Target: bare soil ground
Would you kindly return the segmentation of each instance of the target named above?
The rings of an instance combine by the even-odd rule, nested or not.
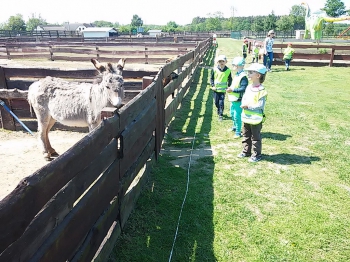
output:
[[[18,131],[8,131],[0,128],[0,200],[10,193],[24,177],[27,177],[48,163],[43,157],[41,152],[38,147],[38,143],[37,139],[26,132]],[[51,61],[19,60],[12,60],[0,59],[0,66],[27,67],[55,68],[64,69],[72,69],[93,68],[91,61],[83,62]],[[87,132],[76,132],[70,131],[54,130],[49,133],[51,143],[58,153],[62,154],[87,134]],[[126,64],[124,69],[132,70],[158,71],[161,65],[149,64]]]

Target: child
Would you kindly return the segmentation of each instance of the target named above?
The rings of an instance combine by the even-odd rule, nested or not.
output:
[[[243,131],[243,151],[236,157],[242,158],[250,156],[248,162],[257,162],[261,160],[261,153],[262,149],[261,134],[262,124],[264,116],[264,110],[267,94],[267,92],[262,85],[264,81],[266,76],[267,68],[261,64],[255,63],[245,70],[249,71],[248,72],[248,77],[251,79],[252,83],[248,85],[244,94],[242,98],[241,108],[243,109],[242,113]]]
[[[248,84],[248,79],[246,74],[243,69],[244,69],[245,61],[243,57],[235,57],[232,62],[233,70],[235,73],[232,81],[232,85],[227,89],[228,99],[231,103],[230,111],[233,122],[233,126],[232,131],[235,131],[235,135],[234,138],[238,138],[241,137],[241,129],[242,125],[241,116],[242,113],[241,102],[242,97]]]
[[[224,104],[226,90],[228,86],[231,86],[232,82],[231,70],[226,66],[227,60],[225,55],[219,55],[216,60],[217,60],[217,67],[214,67],[211,73],[210,84],[211,84],[211,88],[214,92],[213,91],[213,96],[216,108],[217,108],[217,113],[219,117],[219,121],[222,121],[223,118]]]
[[[260,52],[259,44],[257,43],[255,43],[252,51],[252,63],[256,62],[257,64],[259,60],[259,50]]]
[[[283,53],[284,55],[283,60],[285,61],[286,71],[289,71],[290,63],[293,57],[293,55],[295,51],[292,47],[292,44],[290,43],[288,43],[286,48]]]
[[[248,52],[248,39],[244,39],[243,45],[242,48],[243,48],[242,51],[242,55],[244,59],[246,59]]]

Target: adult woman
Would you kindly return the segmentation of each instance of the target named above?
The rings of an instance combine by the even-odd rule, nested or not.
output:
[[[263,63],[265,67],[266,67],[268,71],[271,71],[271,66],[273,59],[273,53],[274,35],[274,30],[270,30],[268,33],[268,34],[264,41],[264,56]]]

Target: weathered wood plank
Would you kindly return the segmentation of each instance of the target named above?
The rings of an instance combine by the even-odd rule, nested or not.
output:
[[[7,67],[3,67],[4,73],[6,79],[13,77],[30,78],[43,78],[47,76],[66,78],[85,79],[89,79],[93,78],[98,75],[98,71],[94,69],[86,69],[64,70],[55,69],[39,68],[21,68]],[[141,78],[144,76],[151,76],[157,74],[157,71],[144,71],[140,70],[136,71],[127,70],[123,70],[123,78]]]
[[[55,262],[71,260],[75,253],[83,242],[88,233],[106,208],[110,205],[109,204],[118,193],[119,189],[119,177],[118,173],[120,161],[116,160],[109,167],[79,201],[72,210],[55,229],[54,231],[31,259],[31,261],[46,261]]]
[[[139,132],[139,137],[137,137],[135,142],[133,144],[132,148],[129,148],[129,150],[125,152],[120,162],[120,174],[124,176],[125,173],[139,157],[144,149],[148,143],[150,139],[152,139],[155,127],[155,116],[154,118],[149,120],[151,121],[144,127],[143,132]]]
[[[121,134],[122,146],[122,152],[123,156],[125,156],[129,150],[134,150],[133,146],[137,139],[140,135],[140,133],[143,133],[144,129],[147,128],[149,123],[154,121],[156,113],[156,101],[153,97],[149,102],[149,105],[145,108],[140,113],[135,119],[135,120],[130,123]],[[153,129],[154,131],[155,127],[155,125]]]
[[[5,99],[27,99],[28,93],[28,91],[24,91],[16,89],[0,89],[0,98]]]
[[[112,141],[83,171],[79,173],[66,185],[45,205],[41,211],[32,221],[25,231],[22,236],[4,251],[0,255],[0,261],[28,261],[35,253],[48,237],[62,221],[65,216],[72,210],[74,203],[84,192],[98,177],[101,173],[107,169],[109,165],[117,159],[117,147],[118,145],[117,140],[113,139]],[[21,249],[21,253],[17,251]]]
[[[135,97],[119,110],[120,123],[120,127],[122,131],[126,126],[133,121],[140,112],[148,105],[150,100],[155,96],[155,87],[154,83],[150,84],[147,88],[143,90]]]
[[[124,227],[127,220],[135,206],[137,200],[139,196],[142,191],[143,187],[146,183],[149,177],[151,167],[155,162],[155,157],[152,157],[150,161],[146,163],[146,167],[142,174],[138,173],[139,177],[137,183],[133,184],[129,187],[127,192],[123,197],[121,200],[120,209],[120,223],[122,228]]]
[[[55,194],[79,172],[81,172],[102,150],[113,138],[118,136],[119,130],[119,117],[115,116],[103,121],[100,127],[91,132],[66,152],[55,160],[38,170],[34,174],[23,179],[13,191],[0,202],[0,225],[8,225],[5,227],[0,227],[0,252],[1,252],[23,234],[24,231],[34,217],[44,205]]]

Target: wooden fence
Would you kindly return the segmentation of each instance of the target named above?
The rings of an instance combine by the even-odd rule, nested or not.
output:
[[[293,65],[300,66],[329,66],[346,67],[350,66],[350,45],[309,44],[300,43],[292,42],[295,53],[293,56]],[[274,59],[273,64],[278,65],[284,64],[283,59],[283,50],[287,47],[287,43],[276,43],[273,47],[274,55]],[[251,39],[249,41],[249,47],[250,53],[254,43],[257,42],[262,46],[264,44],[260,41],[255,41]]]
[[[166,42],[146,42],[143,38],[143,42],[68,42],[53,41],[47,42],[29,42],[23,43],[19,42],[11,43],[0,43],[0,59],[39,59],[55,61],[61,60],[66,61],[88,61],[92,58],[102,59],[106,62],[116,62],[122,57],[128,59],[128,63],[142,63],[146,64],[163,63],[171,55],[176,55],[183,54],[195,49],[199,42],[195,41],[190,41],[178,43]]]
[[[158,73],[155,79],[148,79],[151,83],[128,103],[119,110],[115,110],[114,115],[104,120],[99,127],[87,135],[70,149],[56,159],[21,181],[15,189],[5,198],[0,203],[0,261],[103,261],[110,252],[135,203],[152,164],[159,153],[166,126],[170,121],[192,81],[195,70],[211,45],[211,40],[203,41],[192,51],[165,65]],[[162,78],[186,64],[179,77],[163,87]]]

